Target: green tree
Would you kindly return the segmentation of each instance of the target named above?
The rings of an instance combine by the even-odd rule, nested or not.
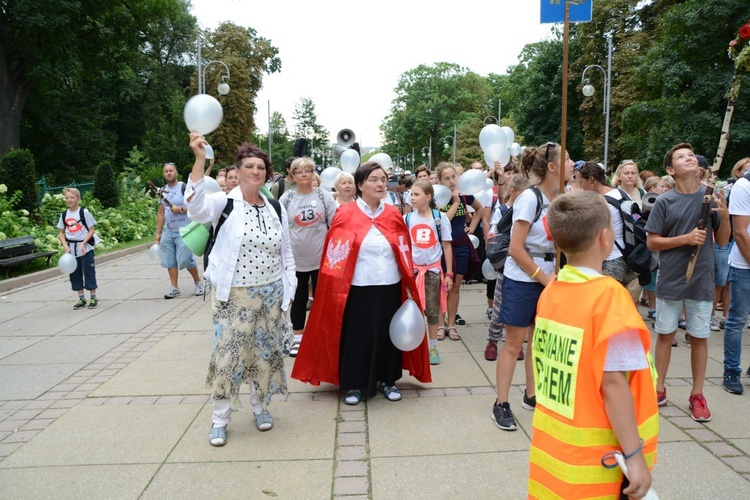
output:
[[[143,116],[137,111],[148,75],[140,61],[147,52],[148,40],[145,34],[150,24],[159,21],[168,23],[187,11],[187,0],[133,1],[128,3],[81,0],[58,2],[51,0],[8,0],[0,10],[0,115],[0,154],[19,144],[27,144],[39,161],[40,171],[60,181],[71,180],[74,176],[81,180],[93,177],[93,165],[126,152],[133,145],[125,146],[142,126],[133,118]]]
[[[421,65],[402,74],[395,90],[396,96],[392,103],[391,111],[381,126],[385,139],[384,150],[391,155],[406,154],[413,150],[420,151],[432,141],[432,157],[429,161],[433,166],[438,159],[447,159],[442,140],[446,136],[452,136],[454,125],[460,125],[465,122],[480,121],[487,113],[492,91],[486,79],[468,69],[452,63],[442,62],[430,66]]]
[[[0,177],[2,181],[8,188],[9,198],[16,192],[22,192],[21,197],[15,200],[15,204],[12,208],[21,210],[24,209],[33,214],[38,212],[38,196],[36,187],[37,177],[34,158],[31,152],[26,149],[11,149],[7,154],[0,159]]]
[[[307,138],[310,142],[308,145],[308,156],[313,155],[312,151],[315,147],[328,146],[330,134],[328,130],[322,125],[318,121],[315,105],[311,98],[301,97],[295,105],[293,116],[295,123],[295,133],[297,137],[302,137]]]
[[[562,83],[562,41],[560,32],[555,32],[554,37],[546,40],[526,45],[519,56],[519,64],[509,68],[509,77],[513,88],[508,90],[510,110],[509,116],[517,123],[517,128],[524,136],[524,140],[527,146],[534,146],[550,141],[560,141],[561,133]],[[572,89],[576,88],[576,82],[573,75],[569,74],[568,112],[567,121],[567,148],[573,158],[581,158],[583,151],[583,138],[578,111],[581,99]],[[575,60],[578,56],[578,46],[571,40],[570,47],[570,60]]]
[[[97,169],[96,178],[93,193],[94,198],[98,199],[104,208],[116,208],[119,204],[119,192],[117,178],[113,169],[109,162],[104,162]]]
[[[734,68],[726,53],[728,40],[733,39],[740,23],[750,19],[750,3],[731,0],[718,0],[708,3],[697,0],[687,0],[673,5],[662,13],[654,24],[653,44],[634,69],[633,85],[643,89],[642,97],[624,108],[622,116],[622,136],[619,142],[623,151],[636,157],[642,167],[661,171],[664,153],[675,143],[685,141],[692,143],[696,150],[711,160],[716,151],[726,104],[725,94],[729,86]],[[735,113],[730,132],[730,139],[723,166],[725,175],[737,159],[746,156],[750,146],[750,115],[746,112]],[[750,103],[748,92],[741,93],[736,105],[737,110],[748,110]]]
[[[242,27],[230,22],[226,22],[219,25],[215,31],[207,31],[204,35],[206,40],[202,54],[205,63],[214,60],[223,62],[229,67],[231,77],[229,82],[231,89],[227,96],[218,96],[224,112],[221,126],[211,135],[209,140],[213,147],[218,161],[225,162],[230,161],[237,145],[251,140],[252,133],[255,129],[254,114],[256,109],[255,102],[258,93],[262,87],[262,78],[264,74],[280,71],[281,62],[277,55],[278,49],[271,44],[270,40],[260,37],[254,29]],[[210,66],[206,73],[206,92],[216,96],[216,89],[226,71],[219,64]],[[193,94],[197,91],[197,78],[191,88]]]

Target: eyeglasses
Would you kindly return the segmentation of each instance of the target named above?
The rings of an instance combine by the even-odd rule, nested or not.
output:
[[[622,166],[626,164],[630,164],[631,163],[636,164],[636,162],[632,159],[625,159],[620,162],[618,166]]]
[[[313,174],[313,170],[298,170],[293,174],[298,175],[296,174],[307,175],[311,175]]]
[[[552,147],[556,146],[556,143],[552,142],[547,142],[546,146],[545,155],[545,162],[548,162],[549,160],[549,156],[548,158],[550,148],[552,145]]]

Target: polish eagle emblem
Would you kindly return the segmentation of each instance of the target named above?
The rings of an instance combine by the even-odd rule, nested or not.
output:
[[[335,246],[333,241],[329,241],[326,251],[327,264],[330,269],[334,269],[338,263],[342,262],[348,257],[350,250],[350,242],[347,240],[342,242],[340,238],[336,240]]]

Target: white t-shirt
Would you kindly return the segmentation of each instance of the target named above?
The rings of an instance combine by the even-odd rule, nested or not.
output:
[[[618,209],[608,203],[608,205],[612,218],[615,240],[620,247],[624,248],[623,227],[622,218]],[[606,261],[617,259],[623,255],[616,245],[613,245],[613,249],[609,256],[605,259]],[[612,200],[622,200],[622,193],[617,189],[613,189],[604,196],[614,199]]]
[[[284,191],[279,201],[285,207],[288,217],[290,238],[297,272],[309,272],[319,268],[325,238],[330,224],[333,220],[337,206],[331,194],[323,189],[315,188],[311,193],[301,194],[295,189]]]
[[[85,225],[79,220],[80,208],[74,211],[66,210],[64,221],[61,213],[57,226],[58,229],[64,229],[65,236],[72,253],[76,257],[81,256],[81,244],[75,242],[82,242],[85,238],[88,232]],[[86,224],[90,229],[96,225],[96,221],[88,210],[84,208],[83,215]],[[86,246],[86,252],[90,252],[94,247],[87,243]]]
[[[427,218],[420,216],[418,212],[413,212],[404,216],[408,226],[412,243],[412,257],[414,265],[427,265],[435,262],[439,262],[443,252],[441,243],[437,236],[437,227],[435,223],[435,219],[431,216]],[[440,229],[442,241],[448,242],[452,241],[451,228],[450,222],[444,213],[437,211],[440,218],[441,229]],[[434,272],[439,273],[439,266],[429,269]]]
[[[735,182],[731,190],[729,209],[730,215],[750,216],[750,181],[743,177]],[[729,264],[733,267],[740,269],[750,269],[750,264],[743,257],[736,242],[732,247],[729,257]],[[750,233],[750,226],[748,226],[748,233]]]
[[[546,228],[545,223],[550,202],[542,192],[542,209],[539,219],[531,225],[524,245],[529,251],[537,253],[555,253],[555,246],[551,235]],[[536,214],[537,206],[537,197],[533,190],[529,188],[523,191],[513,204],[513,227],[511,231],[511,240],[516,221],[521,220],[532,223]],[[504,269],[504,276],[516,281],[529,282],[536,282],[521,268],[509,254]],[[549,275],[554,274],[555,266],[554,260],[546,261],[541,257],[533,257],[534,262],[539,266],[544,273]]]

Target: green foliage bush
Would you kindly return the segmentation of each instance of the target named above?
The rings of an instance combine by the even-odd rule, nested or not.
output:
[[[37,178],[34,158],[31,152],[26,149],[11,149],[0,161],[0,178],[3,179],[8,191],[12,197],[15,192],[21,192],[20,196],[13,198],[13,203],[12,208],[27,211],[31,214],[35,214],[38,208],[36,185]]]
[[[100,201],[103,207],[108,208],[116,208],[119,204],[119,194],[117,181],[114,170],[109,162],[105,162],[100,164],[97,170],[93,194],[96,199]]]
[[[147,242],[153,237],[156,217],[156,201],[143,187],[139,177],[121,179],[114,187],[122,201],[121,206],[116,208],[104,208],[101,202],[88,193],[84,193],[81,205],[90,211],[97,222],[95,231],[102,241],[96,248],[98,253],[110,251],[119,244],[135,241]],[[12,208],[21,194],[17,193],[11,194],[6,185],[0,183],[0,239],[32,235],[40,251],[63,251],[58,238],[58,224],[61,214],[67,207],[62,193],[53,195],[45,194],[40,210],[42,222],[38,223],[31,219],[29,210]]]

